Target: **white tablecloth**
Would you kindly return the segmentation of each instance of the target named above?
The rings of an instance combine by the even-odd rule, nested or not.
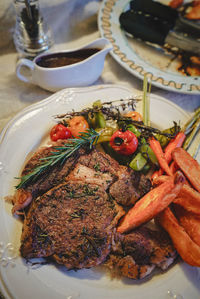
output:
[[[13,116],[22,109],[27,106],[42,100],[52,94],[34,85],[24,83],[17,78],[15,74],[15,68],[18,55],[14,47],[12,35],[15,22],[15,12],[12,0],[0,0],[0,7],[0,67],[1,71],[0,82],[0,131]],[[100,35],[97,24],[97,14],[101,1],[79,0],[55,0],[49,1],[45,0],[41,0],[40,5],[42,14],[49,25],[53,33],[55,42],[55,48],[70,49],[78,47],[99,37]],[[114,83],[125,85],[131,89],[137,91],[142,89],[142,82],[120,66],[109,54],[106,58],[104,69],[102,75],[95,84]],[[152,92],[174,102],[185,110],[190,112],[200,105],[200,95],[188,95],[166,91],[152,86]]]

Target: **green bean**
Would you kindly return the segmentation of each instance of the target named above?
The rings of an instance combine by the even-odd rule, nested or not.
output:
[[[129,164],[129,165],[133,170],[137,171],[141,171],[147,163],[147,161],[142,154],[143,153],[138,152],[140,153],[137,153],[137,154]]]

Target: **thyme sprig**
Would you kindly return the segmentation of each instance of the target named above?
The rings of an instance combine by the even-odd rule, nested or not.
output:
[[[34,168],[34,170],[26,175],[25,175],[21,177],[21,181],[16,187],[16,189],[19,189],[25,187],[28,183],[36,181],[37,178],[43,173],[59,163],[62,164],[67,159],[75,152],[81,147],[88,145],[90,149],[91,149],[93,145],[95,145],[98,140],[99,136],[99,132],[98,134],[94,129],[88,129],[87,132],[80,132],[79,138],[69,139],[68,139],[67,143],[66,143],[61,146],[56,146],[54,147],[55,151],[52,151],[50,155],[46,157],[39,159],[42,163]]]
[[[90,108],[90,107],[84,109],[80,111],[73,111],[58,115],[55,116],[56,119],[66,119],[71,118],[75,116],[84,116],[87,120],[88,115],[92,114],[92,115],[99,112],[102,112],[107,119],[117,120],[119,115],[120,115],[120,110],[124,111],[125,109],[130,108],[135,111],[136,106],[136,102],[141,101],[141,99],[137,98],[132,98],[130,99],[124,99],[106,102],[101,103],[101,105],[97,105]]]

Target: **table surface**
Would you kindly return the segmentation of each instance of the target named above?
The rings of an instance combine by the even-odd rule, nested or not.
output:
[[[18,56],[14,46],[12,36],[15,23],[15,12],[12,0],[1,0],[0,7],[0,37],[0,67],[1,71],[0,82],[0,131],[13,116],[25,107],[42,100],[51,95],[51,93],[31,84],[24,83],[17,78],[15,74],[15,69]],[[99,7],[101,1],[81,0],[52,0],[54,1],[40,0],[41,12],[44,18],[51,28],[55,42],[55,48],[68,49],[72,49],[81,46],[101,36],[97,26],[97,15]],[[104,69],[101,76],[95,84],[119,84],[124,85],[132,90],[137,92],[142,90],[142,82],[120,66],[110,55],[107,55],[105,62]],[[175,103],[188,112],[191,112],[200,105],[200,95],[189,95],[167,91],[156,87],[152,87],[152,93],[159,95]],[[52,12],[54,17],[52,19]]]
[[[24,108],[34,103],[41,101],[51,95],[52,93],[44,90],[39,87],[30,84],[24,83],[17,78],[15,74],[15,70],[18,54],[15,49],[12,36],[15,23],[15,13],[13,1],[9,0],[0,0],[0,68],[1,72],[0,81],[0,132],[12,117]],[[80,0],[50,0],[41,0],[40,4],[42,15],[49,25],[53,33],[55,42],[55,48],[66,49],[72,49],[80,46],[100,37],[97,24],[97,17],[99,6],[102,1]],[[107,55],[103,71],[101,76],[95,84],[120,84],[125,86],[137,93],[142,91],[142,82],[120,66],[110,55]],[[171,92],[152,86],[152,93],[159,95],[175,103],[186,111],[191,112],[200,105],[200,95],[188,95],[179,93]]]

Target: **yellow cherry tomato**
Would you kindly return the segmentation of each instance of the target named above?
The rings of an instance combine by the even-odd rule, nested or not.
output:
[[[123,116],[128,117],[129,117],[136,121],[142,121],[143,120],[142,116],[139,112],[135,111],[130,111]]]
[[[74,117],[73,118],[69,120],[68,125],[69,123],[69,125],[68,129],[69,128],[73,136],[73,137],[77,138],[82,132],[86,132],[89,127],[88,123],[84,117],[82,116],[76,116]]]

